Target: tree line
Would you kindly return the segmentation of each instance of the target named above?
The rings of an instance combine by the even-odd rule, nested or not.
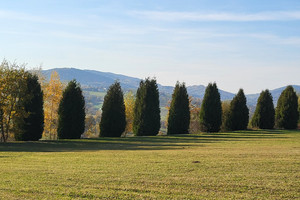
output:
[[[80,85],[76,80],[72,80],[65,86],[59,81],[59,76],[55,71],[52,75],[49,82],[45,81],[39,74],[26,71],[24,67],[3,60],[0,69],[0,138],[3,143],[10,138],[23,141],[44,139],[73,139],[80,138],[85,131],[86,119],[85,101]],[[281,94],[275,110],[271,93],[267,90],[261,92],[253,117],[249,124],[249,111],[246,98],[243,89],[240,89],[231,102],[221,102],[220,95],[216,83],[209,83],[199,109],[193,106],[184,83],[177,82],[174,89],[167,116],[167,134],[188,134],[191,129],[192,120],[196,121],[199,126],[200,131],[209,132],[244,130],[250,127],[262,129],[297,129],[299,117],[299,109],[298,98],[292,86],[288,86]],[[125,133],[131,132],[137,136],[153,136],[158,134],[161,126],[159,95],[158,85],[155,79],[148,78],[141,81],[135,96],[131,91],[125,97],[120,84],[118,80],[110,86],[104,98],[99,126],[101,137],[119,137]]]

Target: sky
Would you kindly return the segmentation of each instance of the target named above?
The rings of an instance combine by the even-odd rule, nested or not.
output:
[[[166,85],[175,85],[176,81],[184,82],[188,85],[206,85],[210,82],[216,82],[219,88],[236,94],[239,88],[243,88],[246,94],[258,93],[265,89],[273,89],[291,84],[300,85],[300,0],[294,0],[150,0],[42,0],[15,0],[11,1],[0,0],[0,59],[6,59],[11,62],[26,63],[27,68],[35,68],[40,66],[44,69],[71,67],[82,69],[89,69],[126,75],[139,78],[156,77],[159,84]]]

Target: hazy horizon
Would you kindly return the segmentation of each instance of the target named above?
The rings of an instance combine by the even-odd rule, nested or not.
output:
[[[247,94],[258,93],[265,89],[273,89],[289,85],[300,85],[299,75],[300,69],[300,1],[294,0],[279,1],[261,0],[246,1],[227,0],[226,4],[221,1],[198,0],[178,1],[180,0],[152,1],[129,0],[125,2],[121,0],[83,0],[49,1],[25,0],[23,1],[0,1],[0,22],[2,29],[0,31],[1,57],[19,63],[27,63],[28,68],[36,67],[42,64],[43,69],[70,67],[116,73],[138,78],[155,77],[160,84],[174,86],[177,81],[184,82],[188,85],[206,85],[210,82],[216,82],[220,89],[230,92],[235,93],[242,87]]]

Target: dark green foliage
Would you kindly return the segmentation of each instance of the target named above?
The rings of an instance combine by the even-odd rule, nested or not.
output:
[[[292,86],[288,86],[281,94],[278,100],[276,111],[275,119],[276,127],[286,129],[296,129],[299,117],[298,106],[298,98]]]
[[[76,80],[71,80],[68,84],[64,91],[63,90],[62,98],[59,105],[58,114],[58,124],[57,133],[59,139],[79,139],[83,133],[85,128],[85,102],[80,85]]]
[[[248,121],[249,123],[249,110],[247,106],[246,98],[244,94],[243,89],[240,89],[236,96],[233,99],[230,104],[229,112],[227,118],[226,117],[225,128],[227,130],[233,130],[231,131],[239,130],[243,130],[247,129]]]
[[[179,84],[179,82],[177,82],[172,95],[172,100],[170,106],[169,114],[168,119],[168,126],[167,133],[170,134],[187,134],[190,132],[188,132],[190,121],[189,96],[188,98],[188,96],[186,88],[184,82],[183,84]]]
[[[155,79],[151,79],[151,81],[148,77],[145,81],[141,81],[137,93],[135,105],[134,112],[133,131],[135,135],[140,136],[153,136],[158,134],[160,127],[160,116],[159,97],[159,93],[157,84]]]
[[[256,109],[255,111],[252,119],[251,122],[252,127],[256,127],[262,129],[272,129],[274,128],[275,118],[275,112],[272,95],[271,94],[269,91],[270,90],[266,90],[261,92],[257,102]]]
[[[29,98],[22,99],[21,103],[24,109],[27,114],[24,118],[16,120],[14,126],[17,127],[15,134],[15,139],[19,141],[36,141],[40,139],[42,135],[44,128],[44,121],[43,98],[43,94],[40,83],[38,81],[38,77],[29,73],[28,72],[26,81],[27,85],[26,91]]]
[[[209,83],[205,91],[205,93],[200,112],[200,122],[201,130],[205,132],[219,132],[222,121],[222,110],[220,96],[216,83]]]
[[[100,136],[103,137],[120,137],[125,130],[126,126],[126,121],[125,108],[123,92],[122,90],[119,82],[116,82],[110,86],[105,97],[104,96],[104,100],[102,108],[102,114],[100,124]]]
[[[2,124],[3,118],[3,108],[1,106],[3,105],[0,104],[0,132],[2,135],[3,127],[3,122]]]

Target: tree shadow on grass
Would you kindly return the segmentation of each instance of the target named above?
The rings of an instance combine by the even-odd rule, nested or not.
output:
[[[0,143],[0,152],[67,152],[86,151],[109,150],[162,150],[181,149],[194,146],[204,146],[208,143],[236,141],[249,141],[276,138],[286,138],[284,131],[276,130],[256,130],[254,131],[250,130],[248,131],[240,131],[220,133],[210,133],[194,134],[180,135],[158,136],[131,137],[123,138],[103,138],[91,139],[69,140],[48,141],[28,142],[18,142]]]

